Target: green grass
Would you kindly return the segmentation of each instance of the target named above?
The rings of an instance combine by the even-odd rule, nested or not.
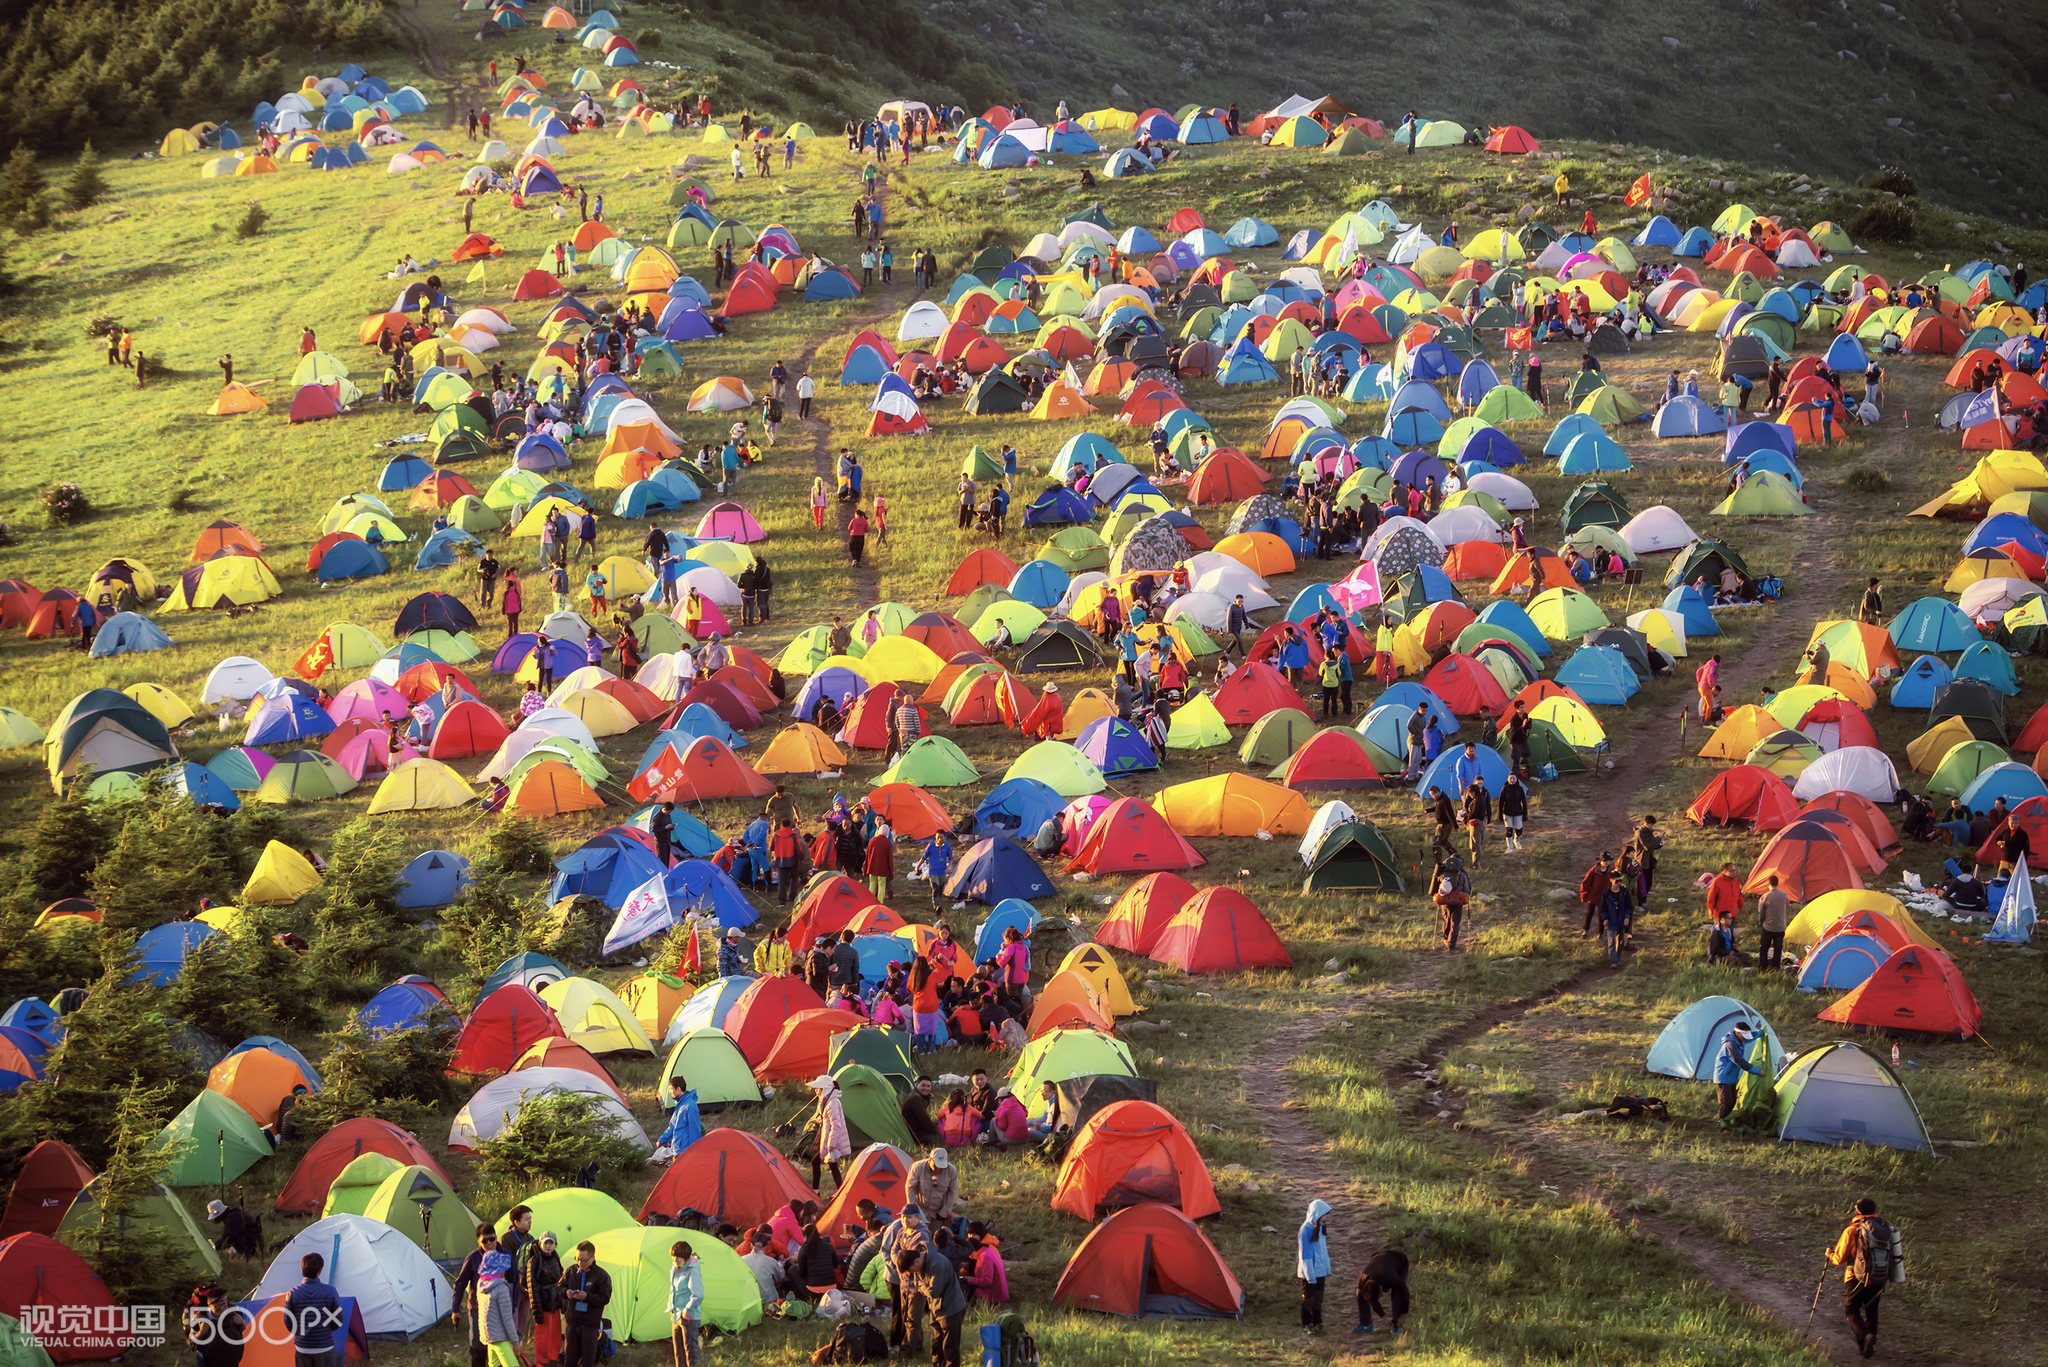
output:
[[[1953,1045],[1911,1050],[1913,1086],[1940,1137],[1979,1140],[1937,1164],[1795,1146],[1717,1145],[1696,1094],[1669,1087],[1678,1117],[1667,1130],[1564,1127],[1555,1114],[1647,1085],[1633,1066],[1670,1012],[1723,980],[1693,966],[1685,883],[1723,858],[1750,859],[1760,839],[1676,830],[1663,875],[1683,905],[1655,912],[1642,957],[1455,1051],[1447,1075],[1468,1099],[1468,1134],[1416,1118],[1384,1070],[1490,1005],[1539,997],[1592,961],[1558,908],[1587,844],[1620,839],[1605,795],[1642,777],[1641,748],[1661,739],[1691,695],[1684,677],[1653,682],[1628,709],[1607,709],[1612,767],[1537,791],[1531,854],[1511,872],[1489,859],[1469,952],[1439,960],[1430,915],[1414,896],[1302,897],[1293,840],[1204,839],[1202,881],[1244,881],[1293,950],[1293,973],[1200,982],[1134,971],[1155,1029],[1132,1037],[1146,1069],[1217,1169],[1226,1214],[1212,1232],[1250,1297],[1243,1326],[1152,1326],[1048,1314],[1045,1300],[1085,1227],[1046,1210],[1051,1174],[1011,1157],[971,1156],[966,1195],[1005,1232],[1017,1292],[1049,1357],[1065,1363],[1299,1361],[1349,1349],[1293,1338],[1291,1238],[1299,1204],[1243,1095],[1243,1065],[1274,1032],[1344,998],[1312,982],[1334,958],[1365,992],[1290,1073],[1356,1196],[1417,1255],[1420,1315],[1402,1351],[1427,1362],[1592,1361],[1771,1363],[1799,1360],[1798,1345],[1660,1245],[1619,1230],[1583,1200],[1545,1195],[1511,1148],[1534,1144],[1597,1187],[1644,1199],[1786,1281],[1799,1281],[1849,1188],[1869,1184],[1903,1212],[1917,1264],[1896,1332],[1914,1352],[2019,1362],[2042,1066],[2021,958],[1963,950],[1996,1051]],[[291,427],[282,418],[302,324],[368,381],[375,373],[354,332],[398,287],[376,276],[400,253],[445,258],[461,235],[454,167],[202,182],[186,161],[115,164],[111,199],[34,237],[11,258],[26,281],[0,352],[0,417],[18,455],[0,470],[0,515],[17,537],[0,568],[37,584],[79,587],[106,557],[132,555],[168,577],[210,519],[235,518],[265,538],[286,594],[251,616],[165,615],[175,650],[93,663],[55,643],[0,639],[1,700],[44,722],[82,688],[160,681],[192,701],[216,659],[249,653],[281,671],[327,622],[357,620],[386,640],[398,605],[423,588],[465,589],[459,569],[321,589],[303,566],[331,500],[373,486],[391,439],[425,423],[374,404],[338,421]],[[892,541],[874,548],[874,598],[941,607],[944,578],[979,538],[953,531],[953,475],[970,445],[1017,444],[1026,500],[1062,441],[1094,426],[1135,454],[1143,435],[1094,423],[978,419],[941,405],[930,438],[865,441],[864,393],[832,383],[853,332],[892,324],[916,295],[904,283],[841,305],[784,305],[737,321],[725,342],[688,347],[684,379],[650,390],[663,416],[694,444],[726,423],[682,414],[690,386],[721,373],[758,383],[774,360],[811,356],[820,402],[743,486],[779,576],[777,624],[745,640],[767,654],[799,628],[874,601],[845,567],[837,531],[811,531],[803,492],[830,451],[854,444],[891,503]],[[1188,203],[1218,226],[1255,213],[1289,233],[1379,195],[1430,222],[1491,220],[1539,194],[1550,172],[1467,153],[1348,161],[1240,147],[1194,155],[1153,177],[1074,190],[1075,163],[1003,175],[966,172],[933,155],[890,173],[891,241],[938,251],[943,283],[991,241],[1013,246],[1097,199],[1116,222],[1158,224]],[[1804,461],[1818,516],[1798,525],[1711,519],[1724,476],[1709,444],[1627,439],[1636,470],[1615,480],[1636,509],[1661,500],[1789,581],[1786,604],[1732,623],[1715,647],[1740,660],[1775,623],[1841,615],[1866,571],[1885,574],[1894,607],[1940,583],[1963,535],[1958,526],[1900,517],[1969,466],[1931,426],[1945,362],[1911,358],[1892,367],[1892,389],[1913,415]],[[788,225],[804,246],[844,262],[855,165],[830,138],[807,144],[796,174],[733,186],[699,143],[594,139],[573,143],[564,176],[605,194],[609,221],[632,241],[663,236],[670,167],[705,152],[720,214]],[[480,200],[476,226],[508,246],[485,288],[457,283],[461,302],[500,305],[522,327],[502,354],[523,366],[543,307],[508,303],[512,281],[569,224]],[[1928,260],[1883,247],[1858,260],[1891,277],[1987,251],[1994,235],[2038,258],[2039,235],[1927,212]],[[1703,169],[1672,170],[1673,219],[1704,222],[1730,197],[1811,220],[1783,177],[1734,168],[1738,192],[1708,191]],[[18,849],[50,788],[36,752],[0,756],[0,853]],[[1228,442],[1255,451],[1277,395],[1195,382],[1189,396]],[[138,394],[82,334],[86,319],[116,314],[170,373]],[[1612,377],[1646,396],[1668,368],[1707,368],[1712,340],[1682,333],[1609,364]],[[967,811],[1020,749],[1011,732],[952,729],[983,778],[941,798]],[[1650,154],[1570,143],[1575,178],[1587,194],[1618,194]],[[1425,837],[1413,798],[1381,792],[1352,800],[1386,830],[1411,878]],[[280,405],[245,419],[207,418],[223,350]],[[1681,759],[1631,802],[1631,811],[1679,812],[1715,768]],[[460,813],[407,821],[407,848],[483,849],[483,822]],[[792,1363],[822,1336],[774,1326],[717,1351],[732,1361]],[[1131,794],[1239,767],[1233,750],[1171,755],[1163,772],[1118,781]],[[37,491],[60,478],[84,485],[99,514],[72,529],[42,526]],[[1822,1038],[1800,998],[1745,980],[1791,1045]],[[289,813],[316,844],[364,809],[373,784],[341,800]],[[693,65],[726,37],[670,24],[661,55]],[[1552,519],[1574,483],[1541,461],[1521,471]],[[410,1367],[460,1356],[444,1329],[385,1355]],[[1092,925],[1128,878],[1073,884],[1069,899]],[[549,824],[558,853],[623,815],[614,809]],[[472,1166],[450,1169],[479,1212],[492,1215],[523,1193],[477,1190]],[[269,230],[246,242],[230,231],[252,194],[274,214]],[[655,1118],[651,1064],[621,1076],[642,1119]],[[530,50],[557,83],[572,67],[531,32],[501,50]],[[1891,474],[1889,493],[1850,493],[1841,475],[1864,464]],[[1343,572],[1335,561],[1276,579],[1277,599]],[[1649,589],[1595,592],[1615,618],[1653,602]],[[1918,727],[1882,706],[1875,718],[1895,754]],[[202,726],[179,740],[200,759],[236,737]],[[634,547],[643,529],[605,518],[600,550]],[[621,778],[644,746],[644,731],[606,743]],[[290,1155],[250,1174],[252,1200],[282,1183]],[[665,99],[696,76],[641,70]],[[794,1113],[786,1097],[743,1123],[764,1128]],[[2040,695],[2040,665],[2030,660],[2017,717]],[[856,792],[879,766],[864,754],[840,787]],[[460,966],[423,953],[420,970],[452,982]],[[1346,422],[1353,434],[1376,428],[1383,414],[1365,405]],[[704,817],[727,831],[748,814],[722,803]],[[1039,539],[1013,530],[1004,549],[1021,563]],[[833,785],[804,784],[798,798],[815,810]],[[1331,1320],[1341,1325],[1347,1270],[1340,1267]],[[904,890],[897,907],[922,917],[921,890]],[[1511,433],[1533,452],[1549,424]],[[508,706],[510,685],[487,680],[488,699]],[[570,478],[590,478],[587,443]],[[1229,510],[1202,510],[1213,533]]]

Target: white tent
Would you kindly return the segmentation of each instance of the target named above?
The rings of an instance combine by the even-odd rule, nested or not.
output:
[[[1136,286],[1127,284],[1110,284],[1102,287],[1091,297],[1081,316],[1084,321],[1094,322],[1124,302],[1138,303],[1148,311],[1152,311],[1153,303],[1149,295]]]
[[[1191,590],[1196,593],[1212,595],[1226,602],[1240,594],[1244,596],[1246,612],[1255,612],[1280,606],[1277,600],[1267,592],[1258,576],[1246,567],[1240,566],[1236,572],[1220,566],[1194,576],[1191,581]]]
[[[536,748],[555,742],[569,743],[568,739],[543,728],[528,729],[523,727],[514,731],[505,739],[478,776],[479,782],[486,782],[492,778],[508,778],[513,768]]]
[[[1685,632],[1683,616],[1678,612],[1661,608],[1651,608],[1634,613],[1626,618],[1626,624],[1633,629],[1647,633],[1648,629],[1645,624],[1654,620],[1661,623],[1672,639],[1667,641],[1660,637],[1654,642],[1661,648],[1667,648],[1674,656],[1683,657],[1687,655],[1688,639]],[[1829,750],[1836,746],[1823,746]]]
[[[1341,800],[1331,800],[1316,811],[1298,848],[1299,855],[1304,865],[1312,865],[1315,854],[1326,834],[1337,825],[1356,819],[1356,814],[1350,806]]]
[[[1819,258],[1813,249],[1802,240],[1794,239],[1783,243],[1777,255],[1777,262],[1782,268],[1795,269],[1812,267],[1820,264]]]
[[[1086,220],[1078,220],[1065,225],[1057,236],[1062,249],[1069,249],[1081,242],[1091,242],[1105,249],[1113,247],[1116,240],[1114,235],[1096,223]]]
[[[495,334],[512,334],[518,331],[517,327],[496,310],[484,307],[474,307],[465,311],[456,321],[457,327],[485,330]]]
[[[898,340],[911,341],[942,337],[951,325],[943,309],[934,301],[922,299],[907,309],[898,328]]]
[[[1401,235],[1387,253],[1387,260],[1396,265],[1411,265],[1424,252],[1435,244],[1418,224]]]
[[[607,418],[607,431],[612,427],[635,424],[651,424],[674,444],[682,445],[679,435],[663,421],[652,406],[645,399],[633,398],[622,401],[611,409]],[[752,403],[751,393],[745,393],[745,403]]]
[[[1983,579],[1964,588],[1957,602],[1964,613],[1979,622],[1995,621],[2012,608],[2041,591],[2039,586],[2025,579],[2005,577]]]
[[[1477,540],[1492,541],[1498,538],[1499,526],[1483,507],[1468,504],[1444,510],[1426,524],[1430,533],[1446,546]]]
[[[1227,621],[1229,604],[1227,600],[1208,591],[1192,591],[1175,599],[1166,611],[1165,619],[1169,624],[1186,616],[1206,630],[1221,630]]]
[[[1041,232],[1029,240],[1018,255],[1033,258],[1040,261],[1058,261],[1063,254],[1058,239],[1051,234]]]
[[[1644,509],[1620,529],[1619,535],[1623,542],[1638,555],[1659,552],[1680,550],[1698,538],[1677,512],[1668,506],[1659,504]]]
[[[559,157],[565,154],[566,150],[560,140],[542,135],[537,136],[528,143],[523,151],[525,155],[547,158]]]
[[[573,713],[561,708],[543,708],[525,717],[517,731],[563,738],[572,741],[594,752],[598,749],[597,742],[585,723]]]
[[[1793,787],[1793,796],[1804,804],[1835,790],[1853,792],[1879,805],[1890,804],[1901,788],[1893,762],[1882,750],[1868,746],[1852,746],[1824,755],[1802,771]]]
[[[1306,398],[1296,398],[1282,406],[1269,422],[1269,434],[1289,418],[1300,417],[1317,427],[1331,425],[1331,420],[1327,415],[1322,401]],[[1345,420],[1341,409],[1335,422],[1340,424]]]
[[[1441,551],[1448,553],[1448,546],[1423,522],[1401,515],[1396,515],[1381,522],[1364,544],[1360,556],[1361,561],[1373,559],[1381,547],[1403,528],[1412,528],[1422,533]]]
[[[475,159],[479,162],[488,162],[511,158],[511,153],[507,144],[499,139],[492,139],[483,145]]]
[[[586,638],[591,625],[575,611],[565,609],[551,613],[541,621],[539,630],[553,639],[570,641],[580,646]]]
[[[578,1093],[589,1096],[610,1119],[615,1133],[647,1152],[653,1148],[638,1122],[602,1079],[580,1069],[543,1067],[515,1071],[486,1083],[458,1113],[450,1128],[448,1146],[451,1150],[473,1153],[512,1121],[526,1100],[553,1093]]]
[[[245,656],[233,656],[221,661],[209,674],[202,689],[201,701],[208,704],[230,701],[246,702],[257,696],[259,690],[273,679],[271,672],[260,662]]]
[[[1317,108],[1319,101],[1294,94],[1268,112],[1268,116],[1280,120],[1312,114]]]
[[[1467,479],[1466,488],[1485,493],[1497,500],[1511,512],[1533,511],[1540,506],[1539,501],[1529,487],[1517,478],[1498,472],[1480,472]]]
[[[1107,582],[1108,576],[1101,571],[1090,570],[1074,575],[1053,611],[1057,615],[1070,615],[1083,592],[1094,585]]]
[[[679,577],[677,584],[678,602],[687,597],[688,589],[695,588],[701,596],[721,607],[738,607],[742,600],[741,592],[731,577],[713,566],[703,565],[689,570]]]
[[[359,1214],[332,1215],[300,1230],[277,1254],[249,1298],[260,1302],[289,1291],[301,1281],[300,1261],[308,1253],[319,1253],[325,1262],[320,1278],[357,1303],[367,1334],[415,1337],[440,1320],[454,1307],[451,1289],[438,1268],[419,1246],[395,1227]]]

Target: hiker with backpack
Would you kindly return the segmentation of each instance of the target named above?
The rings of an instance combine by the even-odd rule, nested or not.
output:
[[[1724,1037],[1715,1059],[1714,1075],[1718,1104],[1718,1118],[1723,1134],[1730,1133],[1732,1129],[1730,1118],[1737,1104],[1740,1079],[1744,1073],[1762,1076],[1764,1071],[1749,1060],[1749,1049],[1755,1033],[1746,1022],[1737,1021]]]
[[[1881,1296],[1890,1284],[1906,1280],[1902,1244],[1898,1229],[1877,1216],[1876,1203],[1866,1196],[1855,1203],[1849,1223],[1825,1256],[1830,1264],[1844,1268],[1844,1312],[1862,1357],[1874,1357]]]

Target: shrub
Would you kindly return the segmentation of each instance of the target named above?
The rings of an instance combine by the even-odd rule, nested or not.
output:
[[[586,1167],[596,1169],[595,1185],[617,1194],[625,1176],[645,1168],[645,1159],[637,1146],[620,1136],[614,1118],[595,1097],[582,1093],[556,1092],[526,1101],[506,1127],[483,1144],[479,1155],[486,1179],[506,1191],[542,1190],[575,1184]]]
[[[241,218],[237,223],[235,229],[237,235],[243,239],[253,238],[262,232],[270,217],[269,213],[258,201],[250,200]]]
[[[663,35],[659,28],[647,28],[639,31],[634,38],[634,46],[639,49],[652,49],[660,47]]]
[[[1917,184],[1907,172],[1895,166],[1885,165],[1860,179],[1858,185],[1867,188],[1874,189],[1901,196],[1913,196],[1917,194]]]
[[[108,185],[102,170],[102,160],[90,141],[84,145],[79,159],[64,186],[65,203],[74,211],[86,209],[106,195]]]
[[[1854,240],[1874,240],[1902,244],[1911,243],[1916,227],[1916,216],[1912,203],[1898,198],[1884,198],[1865,206],[1849,219],[1846,229]]]
[[[478,861],[477,870],[480,880],[485,873],[543,875],[552,869],[552,859],[548,843],[535,822],[527,817],[502,820],[491,829],[483,859]]]
[[[1865,493],[1884,493],[1892,489],[1892,480],[1889,474],[1883,470],[1869,465],[1859,465],[1848,470],[1843,478],[1844,487],[1852,492]]]
[[[172,491],[165,499],[165,511],[173,513],[182,513],[192,510],[195,505],[195,491],[188,487],[182,487]]]
[[[41,501],[47,521],[53,527],[74,525],[90,517],[92,508],[88,498],[78,484],[69,482],[46,487],[41,494]]]
[[[85,325],[85,333],[88,338],[98,339],[116,335],[121,331],[121,323],[113,315],[94,315]]]
[[[346,1119],[371,1115],[408,1129],[421,1129],[455,1098],[446,1070],[455,1029],[453,1014],[445,1014],[424,1025],[400,1031],[368,1033],[352,1020],[345,1029],[326,1036],[331,1049],[321,1057],[323,1090],[300,1100],[292,1114],[303,1137],[314,1138]]]
[[[0,168],[0,219],[11,219],[31,212],[39,202],[46,183],[33,151],[17,143],[6,162]]]

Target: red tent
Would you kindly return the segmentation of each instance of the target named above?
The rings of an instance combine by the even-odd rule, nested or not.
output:
[[[1092,1222],[1101,1210],[1154,1201],[1170,1205],[1192,1220],[1222,1213],[1204,1161],[1182,1124],[1158,1104],[1137,1098],[1113,1103],[1092,1115],[1077,1131],[1060,1169],[1052,1207]]]
[[[561,281],[548,272],[535,268],[524,273],[516,284],[514,295],[514,300],[527,301],[551,297],[562,293]]]
[[[1307,712],[1300,696],[1277,670],[1263,662],[1253,661],[1238,669],[1217,690],[1213,700],[1226,723],[1248,725],[1275,711],[1287,708]],[[1311,654],[1316,649],[1311,641]]]
[[[335,392],[327,386],[318,384],[308,384],[300,387],[294,397],[288,413],[288,421],[293,424],[340,416],[341,406]]]
[[[334,1180],[346,1165],[366,1153],[380,1153],[403,1165],[418,1165],[446,1178],[435,1158],[406,1131],[387,1121],[371,1117],[356,1117],[342,1122],[326,1132],[301,1159],[277,1197],[273,1209],[282,1214],[318,1216]]]
[[[1856,867],[1853,848],[1844,842],[1841,832],[1816,820],[1802,819],[1790,823],[1776,835],[1757,860],[1744,884],[1744,893],[1755,895],[1768,891],[1768,875],[1777,874],[1780,888],[1796,901],[1809,901],[1825,892],[1864,886]]]
[[[956,701],[948,717],[953,726],[1008,725],[1029,715],[1038,697],[1017,677],[1001,672],[988,672],[975,677]]]
[[[911,1157],[890,1145],[878,1142],[869,1145],[851,1159],[844,1180],[838,1187],[832,1200],[818,1216],[816,1222],[819,1231],[836,1243],[843,1254],[849,1251],[854,1240],[849,1236],[848,1227],[858,1224],[855,1208],[862,1199],[872,1200],[879,1209],[899,1211],[905,1203],[905,1189]]]
[[[984,648],[966,626],[950,614],[935,611],[918,614],[901,632],[903,636],[921,642],[943,660],[950,660],[963,653],[980,652]]]
[[[1093,1230],[1076,1251],[1061,1276],[1052,1296],[1054,1305],[1133,1317],[1149,1314],[1241,1318],[1244,1293],[1214,1245],[1186,1214],[1162,1203],[1145,1203],[1118,1211]]]
[[[1259,909],[1242,893],[1231,887],[1216,886],[1203,889],[1189,899],[1157,938],[1147,957],[1192,973],[1228,972],[1259,968],[1289,968],[1292,964],[1291,957]]]
[[[964,596],[987,584],[1007,585],[1015,576],[1019,567],[1008,556],[993,548],[981,548],[968,553],[957,566],[944,591],[949,596]]]
[[[552,1010],[524,985],[508,982],[478,1004],[464,1024],[455,1044],[448,1072],[484,1075],[508,1073],[525,1050],[541,1039],[566,1036]]]
[[[1235,448],[1224,447],[1214,450],[1197,469],[1188,487],[1188,501],[1199,506],[1233,504],[1252,497],[1261,492],[1266,481],[1265,472]]]
[[[727,679],[702,679],[680,698],[663,723],[664,730],[680,722],[682,712],[693,704],[702,703],[736,731],[754,730],[763,723],[763,711]]]
[[[1069,872],[1080,871],[1097,874],[1195,868],[1206,861],[1167,821],[1157,809],[1141,799],[1125,797],[1114,801],[1095,818],[1081,847],[1067,867]]]
[[[629,782],[628,790],[638,801],[670,800],[684,802],[704,802],[730,798],[761,798],[774,791],[774,782],[742,763],[724,742],[713,736],[699,736],[680,754],[672,741]],[[707,686],[701,685],[691,693],[699,693]]]
[[[1485,143],[1485,151],[1508,155],[1526,155],[1540,151],[1537,141],[1521,127],[1510,125],[1494,129]]]
[[[1422,681],[1423,685],[1443,699],[1455,716],[1462,717],[1481,716],[1502,717],[1509,709],[1508,698],[1498,679],[1489,671],[1468,655],[1451,652],[1428,671]]]
[[[2048,800],[2037,796],[2025,799],[2012,809],[2007,819],[1994,830],[1977,852],[1976,859],[1978,863],[1997,863],[2002,857],[2000,846],[2012,827],[2016,825],[2028,833],[2031,850],[2038,853],[2030,854],[2030,867],[2044,856],[2038,852],[2048,850]]]
[[[782,1020],[774,1042],[755,1070],[758,1081],[770,1085],[807,1082],[825,1072],[832,1036],[856,1029],[865,1023],[864,1018],[843,1009],[819,1007],[795,1012]]]
[[[1855,747],[1882,748],[1871,722],[1860,706],[1844,698],[1823,699],[1810,708],[1795,728],[1830,752],[1837,749]]]
[[[0,1240],[0,1312],[30,1324],[47,1318],[47,1323],[36,1324],[35,1333],[54,1362],[63,1363],[112,1359],[122,1355],[118,1335],[93,1325],[112,1323],[119,1306],[98,1276],[77,1252],[46,1235],[30,1231]],[[46,1315],[31,1315],[29,1307],[49,1307]]]
[[[27,1231],[54,1236],[72,1202],[96,1175],[74,1149],[63,1141],[45,1140],[31,1149],[23,1161],[0,1219],[0,1239]]]
[[[1944,952],[1915,944],[1896,950],[1867,980],[1818,1014],[1820,1020],[1872,1029],[1967,1038],[1976,1035],[1982,1012],[1954,962]]]
[[[1743,764],[1718,774],[1686,811],[1691,820],[1703,826],[1735,826],[1764,831],[1777,831],[1797,820],[1798,808],[1789,788],[1779,776],[1760,766]]]
[[[1159,937],[1196,890],[1188,881],[1171,871],[1149,874],[1125,891],[1098,930],[1095,940],[1102,945],[1148,956]]]
[[[1799,823],[1816,822],[1834,832],[1838,841],[1847,849],[1854,864],[1863,873],[1874,874],[1882,871],[1886,863],[1858,821],[1845,812],[1817,804],[1799,813]]]
[[[888,749],[890,713],[899,703],[899,691],[893,683],[874,685],[861,695],[847,711],[838,739],[841,743],[858,749],[883,750]]]
[[[854,878],[839,873],[814,882],[799,903],[785,940],[793,953],[805,953],[819,935],[838,935],[864,908],[879,905],[867,888]]]
[[[643,1223],[655,1212],[672,1219],[684,1209],[695,1209],[716,1223],[729,1222],[744,1227],[763,1225],[777,1210],[793,1201],[816,1201],[817,1195],[792,1163],[764,1139],[739,1129],[713,1128],[670,1163],[638,1212]]]
[[[1349,727],[1329,727],[1317,731],[1271,775],[1286,787],[1299,791],[1382,787],[1383,779],[1366,752],[1363,736]]]
[[[1167,230],[1175,236],[1181,236],[1191,231],[1206,226],[1200,210],[1188,205],[1176,211],[1167,223]]]
[[[824,1003],[818,994],[799,978],[781,975],[771,975],[758,979],[740,995],[727,1014],[722,1029],[732,1038],[751,1067],[758,1068],[767,1059],[781,1032],[784,1023],[801,1011],[823,1009]]]
[[[1862,934],[1878,940],[1885,946],[1887,953],[1909,947],[1913,942],[1899,922],[1879,912],[1865,908],[1847,913],[1837,919],[1822,932],[1821,941],[1838,934]]]
[[[447,709],[435,727],[428,753],[431,758],[444,760],[469,757],[495,751],[510,733],[504,721],[495,710],[475,699],[462,699]]]

